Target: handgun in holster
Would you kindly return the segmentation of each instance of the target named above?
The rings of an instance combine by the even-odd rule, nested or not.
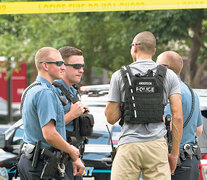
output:
[[[167,114],[169,115],[166,115],[165,119],[165,123],[167,132],[168,146],[168,152],[170,153],[172,149],[172,133],[170,129],[171,115]]]
[[[88,138],[86,137],[84,137],[84,140],[79,144],[77,148],[79,149],[80,153],[80,158],[82,159],[85,149],[85,144],[88,144]]]
[[[186,156],[184,150],[182,149],[180,149],[179,156],[181,160],[181,161],[185,161],[186,160]]]
[[[46,179],[46,180],[54,178],[58,170],[59,173],[61,177],[64,177],[65,168],[64,164],[60,163],[61,159],[61,153],[60,151],[56,151],[52,152],[49,150],[45,148],[41,151],[41,158],[46,160],[46,162],[43,168],[41,175],[41,179]]]
[[[195,145],[193,147],[194,154],[197,158],[199,161],[202,157],[201,156],[201,152],[200,148],[198,144],[198,137],[195,137]]]
[[[121,117],[119,123],[120,126],[122,127],[124,123],[124,117],[123,119],[124,115],[124,103],[121,103],[120,108],[121,113]]]

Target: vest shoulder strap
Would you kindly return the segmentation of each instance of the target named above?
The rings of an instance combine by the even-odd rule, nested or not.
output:
[[[188,87],[192,97],[192,102],[191,111],[187,119],[183,125],[183,128],[185,128],[190,120],[193,114],[195,106],[195,97],[194,93],[192,89],[189,85],[185,83],[186,86]]]
[[[21,115],[22,113],[23,104],[26,96],[26,94],[27,94],[29,90],[38,85],[42,85],[41,84],[40,82],[35,82],[33,83],[28,87],[27,88],[23,94],[21,99],[20,110]]]
[[[75,103],[80,100],[78,98],[76,95],[76,97],[72,97],[70,93],[69,94],[68,90],[64,87],[65,86],[57,81],[54,81],[52,84],[57,88],[59,88],[62,92],[62,94],[66,96],[66,98],[74,104]]]
[[[131,85],[131,77],[133,76],[129,67],[130,66],[122,66],[122,68],[120,69],[123,81],[124,81],[124,87],[128,84],[130,87]]]
[[[155,76],[156,76],[162,83],[164,79],[166,74],[167,68],[161,65],[159,65],[158,64],[157,69]]]
[[[127,77],[126,72],[127,74],[126,66],[122,66],[120,70],[120,71],[122,78],[122,79],[124,83],[124,90],[128,82],[127,79]]]
[[[125,84],[128,83],[127,78],[129,81],[129,78],[133,76],[129,67],[130,66],[122,66],[121,71],[120,69],[122,77]],[[161,65],[158,65],[157,68],[157,72],[156,70],[155,77],[157,77],[162,83],[166,75],[167,68]],[[128,78],[127,76],[127,72],[129,76]]]

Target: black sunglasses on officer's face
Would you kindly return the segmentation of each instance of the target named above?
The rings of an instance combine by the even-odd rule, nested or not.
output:
[[[64,61],[44,61],[39,63],[42,63],[55,64],[58,66],[60,66],[64,64]]]
[[[136,44],[137,45],[141,45],[141,43],[133,43],[131,44],[130,45],[130,50],[132,47],[133,46]]]
[[[68,64],[64,63],[65,66],[71,66],[75,69],[81,69],[81,67],[84,68],[85,66],[85,64]]]
[[[168,65],[166,64],[161,64],[165,67],[168,68]]]

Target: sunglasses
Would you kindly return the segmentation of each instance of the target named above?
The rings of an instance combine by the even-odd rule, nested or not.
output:
[[[78,69],[85,68],[85,64],[68,64],[64,63],[65,66],[71,66],[75,69]]]
[[[58,66],[60,66],[64,64],[64,61],[48,61],[44,62],[39,62],[42,63],[55,64]]]
[[[168,65],[166,64],[161,64],[165,67],[168,68]]]
[[[137,45],[141,45],[141,43],[133,43],[131,44],[130,45],[130,50],[132,47],[133,46],[136,44]]]

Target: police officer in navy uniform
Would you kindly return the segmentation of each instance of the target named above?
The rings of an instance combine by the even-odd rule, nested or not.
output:
[[[24,92],[22,96],[21,109],[24,128],[24,134],[23,139],[24,143],[21,150],[22,154],[18,163],[18,168],[19,174],[21,179],[26,180],[39,180],[45,166],[45,161],[44,156],[39,157],[36,165],[34,167],[32,164],[33,162],[35,145],[40,141],[40,154],[44,148],[45,149],[53,153],[58,152],[64,152],[70,155],[71,161],[76,162],[78,170],[74,173],[78,175],[83,173],[84,169],[79,168],[82,162],[79,157],[79,150],[75,147],[66,142],[65,124],[63,107],[59,98],[55,92],[51,83],[56,79],[62,78],[65,70],[64,62],[60,54],[56,49],[49,47],[43,47],[36,53],[35,58],[35,63],[38,73],[36,81],[29,86]],[[59,179],[63,179],[58,172],[53,178]],[[66,180],[68,178],[65,176]]]
[[[144,180],[167,180],[171,179],[171,174],[175,170],[179,153],[179,147],[182,134],[182,108],[180,90],[178,79],[173,71],[160,66],[153,61],[151,57],[155,54],[156,48],[156,40],[152,32],[144,31],[135,36],[130,47],[133,61],[129,66],[125,66],[113,74],[111,80],[110,85],[108,102],[106,106],[105,113],[107,120],[110,124],[114,124],[120,120],[120,118],[124,120],[122,124],[122,129],[116,154],[112,165],[111,180],[118,180],[122,179],[126,180],[139,179],[141,172]],[[163,118],[164,107],[167,103],[169,98],[173,114],[173,137],[172,139],[173,143],[172,152],[168,156],[168,146],[165,138],[166,130]]]
[[[84,71],[84,65],[85,67],[83,54],[81,50],[70,46],[66,46],[61,48],[60,47],[59,51],[65,63],[66,69],[62,79],[56,80],[54,81],[56,81],[63,85],[68,92],[72,97],[77,97],[77,90],[72,86],[75,84],[79,83],[81,80],[82,75]],[[67,133],[70,133],[68,141],[70,141],[70,143],[75,143],[74,145],[78,146],[78,144],[83,143],[78,139],[76,139],[80,137],[75,137],[74,126],[74,120],[78,117],[85,112],[86,109],[88,109],[87,107],[83,105],[80,101],[73,103],[69,100],[67,105],[64,106],[65,118],[66,127]],[[73,176],[73,167],[71,163],[69,162],[66,167],[66,172],[70,180],[79,180],[83,179],[82,176]],[[57,86],[56,90],[59,95],[63,95],[63,92]]]
[[[185,124],[187,120],[188,122],[183,129],[183,134],[180,146],[180,162],[177,167],[174,174],[172,176],[173,180],[199,180],[199,165],[198,167],[199,161],[199,150],[196,141],[196,136],[201,135],[203,129],[203,125],[202,121],[200,108],[198,95],[193,91],[192,91],[194,98],[194,106],[192,103],[192,95],[190,90],[186,84],[181,80],[180,76],[183,66],[183,61],[180,55],[173,51],[165,51],[159,55],[157,59],[157,63],[162,64],[168,68],[174,71],[178,77],[180,83],[181,89],[182,100],[183,118],[183,123]],[[165,108],[165,112],[164,116],[171,114],[170,105],[169,103]],[[192,110],[192,115],[190,116]]]

